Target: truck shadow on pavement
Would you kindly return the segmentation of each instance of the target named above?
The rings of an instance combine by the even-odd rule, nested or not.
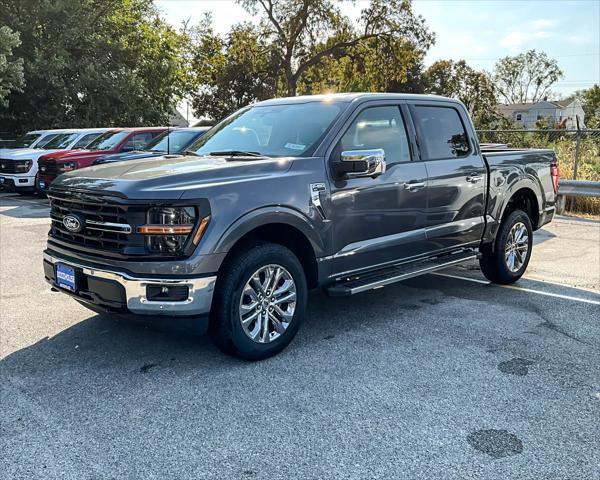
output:
[[[501,309],[500,316],[504,318],[507,306],[520,312],[523,328],[528,324],[527,312],[531,313],[537,326],[548,326],[553,307],[544,310],[545,297],[532,298],[542,303],[531,306],[531,294],[489,285],[475,285],[455,279],[429,275],[350,297],[332,298],[318,291],[310,292],[306,318],[295,340],[281,354],[265,362],[279,362],[283,357],[310,354],[313,349],[327,349],[327,343],[336,338],[350,339],[347,353],[351,353],[352,344],[377,340],[386,332],[400,334],[398,347],[412,336],[427,335],[437,328],[452,326],[455,333],[464,329],[464,319],[469,325],[482,319],[469,303],[474,303],[478,309],[484,303],[490,305],[490,310]],[[92,316],[62,331],[54,337],[47,337],[30,346],[10,354],[0,361],[0,370],[18,365],[17,370],[26,369],[28,364],[37,371],[40,364],[52,368],[107,368],[119,371],[124,375],[148,372],[169,367],[173,372],[200,368],[221,370],[233,367],[254,364],[230,357],[220,352],[212,343],[199,324],[175,322],[163,318],[159,321],[129,320],[106,314]],[[523,278],[520,285],[546,292],[551,295],[577,296],[594,301],[600,301],[600,294]],[[577,311],[597,311],[597,304],[578,304],[559,298],[554,300]],[[502,326],[497,330],[502,337],[507,334]],[[558,326],[554,330],[568,337]],[[445,312],[445,317],[440,317],[440,312]]]
[[[49,218],[49,205],[47,199],[32,195],[30,196],[21,196],[18,194],[11,195],[0,192],[0,216],[5,216],[15,218]]]

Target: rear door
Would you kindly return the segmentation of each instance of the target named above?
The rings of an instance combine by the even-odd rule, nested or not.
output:
[[[394,262],[423,253],[425,239],[424,220],[426,204],[426,172],[424,164],[415,159],[413,152],[416,148],[413,143],[412,126],[406,119],[409,115],[408,110],[401,108],[401,101],[361,105],[350,118],[336,141],[330,159],[343,151],[354,150],[381,149],[385,150],[386,171],[375,178],[370,177],[339,179],[331,182],[331,194],[326,209],[332,225],[333,267],[335,273],[350,272]]]
[[[479,242],[482,236],[485,224],[484,215],[487,172],[483,159],[478,150],[475,139],[471,134],[470,121],[463,106],[452,102],[412,102],[410,109],[417,133],[419,149],[427,170],[428,183],[427,194],[426,233],[429,252],[451,249]]]

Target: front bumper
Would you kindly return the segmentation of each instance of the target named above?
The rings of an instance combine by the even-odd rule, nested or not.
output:
[[[35,186],[36,184],[36,188],[40,191],[47,191],[52,183],[56,177],[57,176],[48,175],[44,175],[38,174],[37,180]]]
[[[154,316],[158,315],[181,316],[206,316],[210,311],[217,276],[208,276],[193,278],[137,278],[125,273],[76,263],[70,260],[63,260],[44,251],[44,270],[46,281],[59,290],[90,306],[109,311]],[[187,287],[188,291],[187,299],[178,301],[165,301],[149,300],[147,296],[148,286],[155,287]],[[78,287],[75,293],[59,288],[56,282],[56,270],[54,266],[59,263],[75,269]]]
[[[25,189],[35,189],[35,176],[15,175],[8,174],[4,174],[0,173],[0,186],[1,186],[8,190]]]

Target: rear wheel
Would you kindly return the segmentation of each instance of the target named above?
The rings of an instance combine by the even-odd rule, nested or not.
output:
[[[483,247],[480,262],[480,266],[483,273],[490,281],[502,284],[510,284],[515,282],[524,274],[529,262],[532,248],[533,232],[531,222],[527,214],[521,210],[513,210],[503,221],[499,229],[494,243]]]
[[[307,288],[305,274],[299,261],[291,251],[280,245],[267,243],[250,246],[231,258],[220,272],[212,308],[209,332],[216,345],[225,352],[249,360],[258,360],[267,358],[279,352],[289,344],[295,335],[303,319],[306,306]]]

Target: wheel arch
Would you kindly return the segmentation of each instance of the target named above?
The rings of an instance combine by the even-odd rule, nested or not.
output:
[[[499,217],[501,222],[513,211],[517,209],[523,210],[529,217],[534,230],[538,229],[542,210],[541,209],[541,199],[536,193],[532,185],[528,185],[527,183],[520,183],[515,186],[505,202],[504,203],[501,214]]]
[[[325,247],[320,235],[314,228],[307,217],[291,209],[278,207],[274,207],[250,212],[233,223],[221,237],[216,246],[215,251],[227,253],[219,269],[224,266],[239,249],[251,244],[259,242],[270,242],[279,244],[291,250],[298,258],[305,272],[309,289],[317,286],[319,282],[318,263],[316,259],[324,255]]]

